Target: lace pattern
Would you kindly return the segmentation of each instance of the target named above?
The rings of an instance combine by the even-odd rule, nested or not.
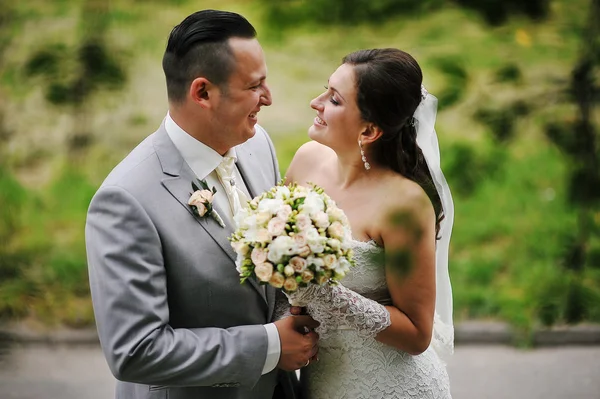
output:
[[[311,302],[308,307],[309,313],[320,322],[325,331],[320,331],[319,360],[302,369],[301,381],[305,397],[313,399],[360,398],[370,399],[401,398],[451,399],[447,370],[436,352],[436,330],[430,348],[416,357],[374,340],[377,329],[389,325],[389,314],[382,305],[392,304],[385,280],[385,269],[373,259],[383,250],[372,241],[368,242],[353,241],[355,265],[343,281],[344,287],[321,288],[324,301],[332,301],[328,306],[333,306],[334,312],[329,308]],[[440,330],[440,338],[446,343],[452,332]],[[277,299],[284,302],[283,308],[290,309],[286,297],[282,296]],[[387,317],[378,311],[379,307],[384,309]],[[342,314],[348,309],[351,316]]]

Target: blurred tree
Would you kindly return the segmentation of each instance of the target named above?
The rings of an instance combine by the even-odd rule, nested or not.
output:
[[[68,107],[72,114],[74,125],[68,144],[69,153],[74,156],[79,150],[87,148],[91,141],[92,137],[89,131],[90,101],[94,94],[103,88],[110,89],[121,89],[126,80],[126,76],[124,70],[115,57],[115,52],[108,47],[105,37],[109,22],[109,0],[87,0],[82,4],[81,17],[81,38],[78,44],[73,49],[63,44],[46,45],[30,57],[25,67],[26,76],[43,78],[40,82],[46,86],[46,98],[52,105]]]
[[[548,138],[565,154],[571,167],[569,179],[569,201],[578,211],[578,230],[572,233],[565,245],[563,264],[569,275],[569,286],[564,313],[565,321],[573,323],[586,319],[587,301],[591,300],[589,288],[584,283],[586,266],[591,266],[596,258],[596,252],[590,245],[594,234],[598,235],[599,222],[594,220],[594,215],[600,211],[600,136],[593,122],[600,98],[600,87],[596,80],[600,72],[600,0],[591,0],[587,23],[583,31],[580,55],[565,89],[565,102],[573,105],[577,112],[570,120],[556,120],[547,124],[546,131]]]
[[[266,22],[277,31],[303,23],[313,23],[335,25],[351,25],[359,23],[378,23],[396,15],[413,15],[437,9],[442,6],[455,4],[474,10],[483,17],[486,22],[492,25],[499,25],[507,21],[511,14],[521,14],[534,19],[540,19],[548,15],[549,7],[549,0],[417,0],[260,0],[261,5],[266,5]]]

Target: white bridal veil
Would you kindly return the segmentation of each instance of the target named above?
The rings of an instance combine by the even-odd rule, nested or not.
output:
[[[437,191],[442,203],[444,218],[441,222],[439,234],[441,238],[437,241],[436,250],[436,300],[434,326],[432,345],[441,358],[445,359],[452,354],[454,345],[453,308],[452,292],[448,268],[449,244],[453,225],[454,213],[454,206],[449,187],[441,169],[439,145],[434,126],[436,118],[438,101],[436,97],[428,93],[422,85],[422,100],[415,112],[414,117],[417,134],[416,140],[423,153]]]

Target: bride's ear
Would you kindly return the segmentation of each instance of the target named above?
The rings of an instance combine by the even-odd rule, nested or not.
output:
[[[383,134],[383,131],[377,126],[373,124],[369,124],[366,128],[361,134],[360,138],[363,144],[370,144],[380,139]]]

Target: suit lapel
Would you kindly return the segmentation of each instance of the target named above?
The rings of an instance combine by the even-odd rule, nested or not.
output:
[[[224,229],[210,216],[199,217],[194,214],[191,208],[187,203],[193,190],[191,182],[197,178],[194,173],[178,151],[166,132],[163,123],[157,132],[154,142],[155,147],[164,172],[166,176],[160,181],[165,188],[190,214],[205,230],[230,258],[234,264],[237,256],[230,243],[229,238],[234,232],[233,227],[227,222]],[[247,280],[265,301],[268,306],[270,314],[271,305],[268,303],[263,288],[253,279]],[[217,206],[213,206],[217,213],[224,216],[224,211]]]

